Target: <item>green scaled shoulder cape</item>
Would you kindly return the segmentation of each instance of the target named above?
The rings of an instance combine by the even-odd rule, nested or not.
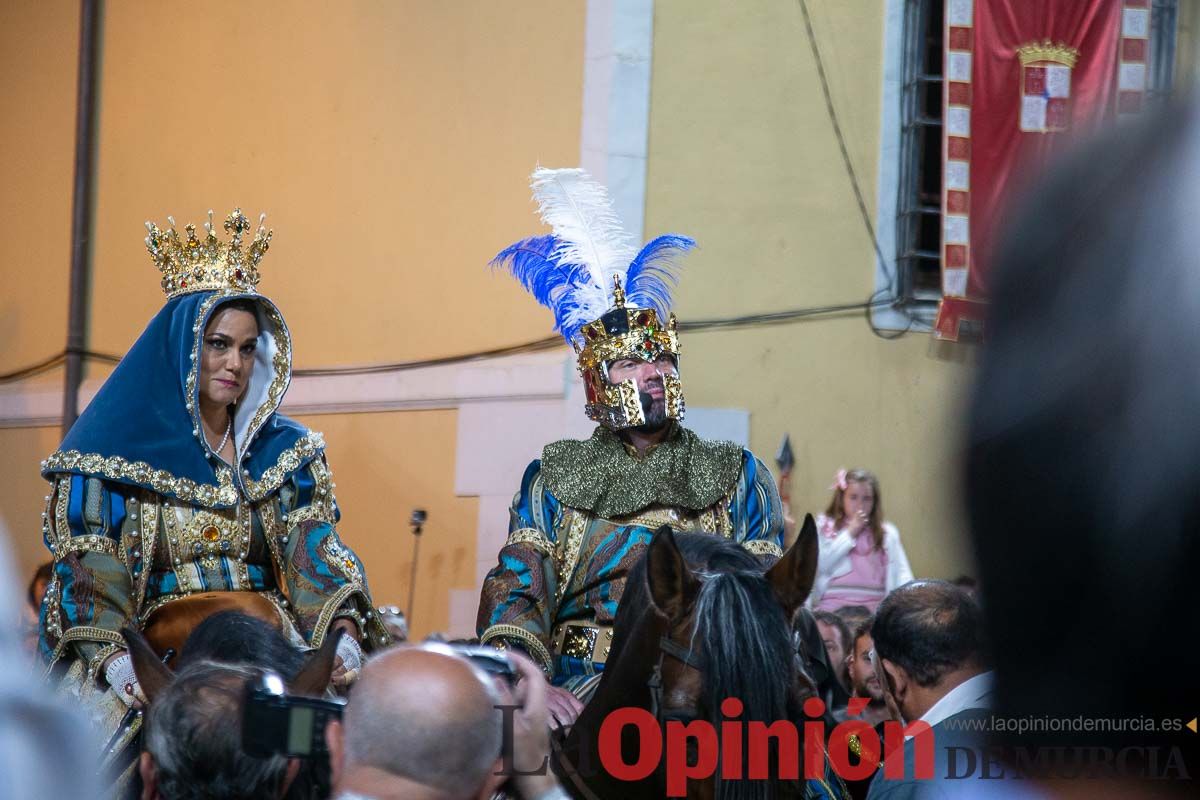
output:
[[[734,442],[704,440],[688,429],[676,425],[670,437],[643,457],[632,456],[619,436],[606,428],[598,427],[589,440],[562,440],[546,445],[542,454],[541,471],[548,489],[564,504],[610,519],[624,517],[652,506],[674,507],[699,512],[712,506],[732,491],[742,466],[743,448]]]

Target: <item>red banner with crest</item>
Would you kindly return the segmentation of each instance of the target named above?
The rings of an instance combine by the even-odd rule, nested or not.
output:
[[[1145,87],[1151,0],[946,0],[944,79],[942,229],[943,299],[933,333],[940,339],[957,340],[967,325],[981,328],[987,291],[989,259],[1005,207],[1020,176],[1043,169],[1066,139],[1089,132],[1120,115],[1139,111]]]

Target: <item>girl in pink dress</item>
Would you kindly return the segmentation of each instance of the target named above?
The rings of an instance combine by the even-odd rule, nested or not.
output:
[[[888,592],[914,578],[895,526],[883,520],[878,478],[868,470],[843,470],[836,474],[830,506],[817,519],[820,554],[817,577],[809,600],[812,609],[833,611],[848,605],[864,605],[873,612]]]

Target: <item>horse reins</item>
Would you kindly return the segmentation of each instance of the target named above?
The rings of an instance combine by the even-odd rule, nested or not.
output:
[[[662,668],[665,657],[670,656],[681,662],[684,666],[699,670],[703,659],[692,649],[685,648],[667,636],[661,636],[659,642],[659,652],[658,659],[647,683],[651,700],[651,712],[660,725],[664,723],[661,715],[663,687],[662,680]],[[586,800],[603,800],[590,789],[582,776],[563,750],[562,743],[555,736],[551,736],[551,748],[563,774]]]

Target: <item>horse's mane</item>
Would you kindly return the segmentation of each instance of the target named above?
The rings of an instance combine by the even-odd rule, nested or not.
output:
[[[674,536],[683,558],[702,581],[694,612],[693,646],[704,655],[704,703],[717,721],[722,700],[734,696],[744,704],[742,719],[768,721],[797,718],[796,700],[791,696],[799,678],[790,626],[763,573],[764,563],[739,545],[722,537],[700,533],[681,533]],[[652,607],[646,576],[646,558],[641,558],[631,569],[614,626],[618,630],[634,620],[624,620]]]
[[[251,666],[278,672],[287,680],[294,678],[306,662],[304,653],[288,641],[281,632],[264,621],[237,611],[230,610],[211,615],[198,625],[188,636],[176,668],[181,669],[191,663],[207,660],[227,664]]]

